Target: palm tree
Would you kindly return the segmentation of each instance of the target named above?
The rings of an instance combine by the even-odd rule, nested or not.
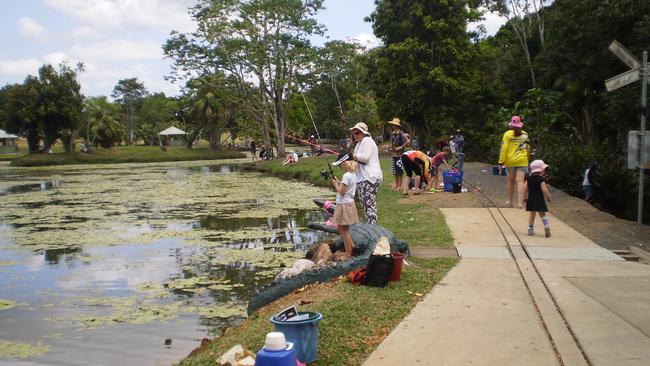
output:
[[[125,130],[123,125],[119,121],[119,106],[109,102],[105,96],[99,97],[89,98],[86,103],[85,109],[86,119],[86,138],[88,142],[94,146],[100,145],[105,148],[109,148],[121,141],[123,135]]]

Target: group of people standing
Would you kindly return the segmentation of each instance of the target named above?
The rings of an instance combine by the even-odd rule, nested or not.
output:
[[[440,166],[444,164],[450,170],[449,160],[453,154],[450,146],[443,146],[441,151],[436,154],[431,153],[427,154],[421,151],[416,149],[405,151],[406,147],[411,143],[409,136],[402,129],[401,122],[397,117],[387,123],[392,127],[391,141],[392,149],[392,166],[391,170],[394,177],[394,184],[391,189],[397,190],[401,190],[404,195],[408,195],[409,186],[411,178],[415,175],[414,182],[414,194],[420,194],[423,189],[439,192],[438,185],[441,173]],[[465,140],[457,129],[458,140],[455,149],[462,150],[462,144]],[[403,178],[405,172],[408,180]]]

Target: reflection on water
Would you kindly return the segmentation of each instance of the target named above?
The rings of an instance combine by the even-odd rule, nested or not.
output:
[[[51,181],[46,181],[38,183],[34,183],[19,185],[14,185],[4,189],[0,189],[0,196],[12,194],[18,194],[23,193],[40,190],[47,190],[60,187],[61,183],[59,179],[55,179]]]
[[[26,358],[4,358],[0,349],[0,365],[56,364],[81,365],[92,359],[94,364],[169,364],[177,361],[198,345],[201,338],[218,333],[241,320],[248,300],[256,289],[272,280],[281,267],[289,265],[311,245],[324,239],[323,234],[306,229],[307,222],[326,220],[311,202],[312,198],[329,192],[295,182],[286,182],[242,171],[237,164],[206,165],[199,162],[85,168],[71,167],[65,171],[17,169],[0,169],[0,279],[0,300],[9,300],[15,305],[0,311],[0,340],[22,344],[51,346],[47,352]]]

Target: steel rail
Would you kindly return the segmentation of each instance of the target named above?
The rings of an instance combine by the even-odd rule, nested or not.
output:
[[[569,323],[564,313],[559,306],[557,300],[553,295],[541,274],[527,247],[512,226],[500,208],[496,205],[492,199],[475,185],[466,179],[463,179],[463,184],[469,186],[469,190],[488,211],[504,239],[508,250],[515,263],[535,308],[549,340],[556,354],[558,361],[561,365],[566,365],[560,353],[544,318],[538,302],[533,294],[531,287],[513,251],[513,247],[511,243],[508,239],[506,233],[501,226],[493,210],[495,210],[517,240],[525,255],[527,260],[534,270],[537,278],[543,286],[546,294],[550,299],[561,318],[567,330],[571,336],[587,365],[592,366],[593,364],[585,352],[583,347]]]

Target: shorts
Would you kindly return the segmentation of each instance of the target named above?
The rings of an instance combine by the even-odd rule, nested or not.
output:
[[[525,174],[529,173],[528,172],[528,167],[526,166],[514,166],[512,167],[507,167],[508,172],[514,172],[512,173],[522,172]]]
[[[402,161],[400,157],[393,157],[392,160],[392,175],[403,175],[403,166]]]
[[[439,168],[440,167],[438,167],[431,165],[430,170],[430,175],[431,177],[435,177]]]
[[[331,221],[338,225],[351,225],[359,222],[359,220],[356,206],[354,202],[344,203],[336,204],[335,210]]]
[[[409,178],[412,177],[413,173],[414,173],[420,177],[423,173],[423,164],[419,164],[420,160],[418,158],[414,161],[412,161],[406,157],[402,157],[402,163],[404,167],[404,169],[406,173]]]

